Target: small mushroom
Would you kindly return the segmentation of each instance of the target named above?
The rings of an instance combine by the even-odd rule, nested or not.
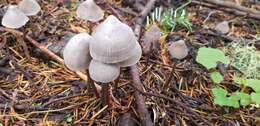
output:
[[[187,45],[186,45],[184,40],[178,40],[180,41],[173,42],[168,48],[168,50],[172,58],[182,59],[186,57],[188,54],[188,49]]]
[[[105,83],[107,83],[113,81],[117,78],[118,78],[118,77],[120,73],[120,68],[116,65],[112,64],[108,64],[100,62],[95,60],[91,60],[89,67],[89,74],[92,79],[98,82]]]
[[[223,34],[227,34],[228,33],[230,29],[229,25],[227,21],[224,21],[216,25],[215,30]]]
[[[123,67],[131,66],[137,63],[140,59],[142,55],[142,51],[141,46],[137,43],[135,48],[132,50],[136,50],[135,51],[134,55],[127,59],[127,60],[119,62],[120,63],[117,63],[118,66]]]
[[[118,20],[115,16],[110,15],[107,19],[95,28],[92,34],[93,40],[94,42],[90,44],[90,53],[93,59],[105,63],[116,63],[124,61],[128,59],[136,54],[136,50],[134,50],[134,49],[138,43],[137,44],[137,39],[134,34],[133,30],[127,25]]]
[[[25,25],[29,20],[29,18],[17,7],[19,6],[13,5],[9,5],[8,9],[7,10],[2,19],[2,22],[1,22],[3,26],[10,28],[19,28]]]
[[[41,9],[41,8],[37,1],[35,0],[22,0],[18,5],[19,9],[26,15],[29,16],[36,15]]]
[[[65,64],[68,68],[74,71],[85,71],[88,67],[91,60],[91,57],[89,53],[89,45],[91,38],[91,36],[87,33],[81,33],[72,37],[66,45],[63,51],[63,55]]]
[[[99,20],[103,19],[104,13],[104,11],[93,1],[95,0],[87,0],[85,1],[79,5],[76,11],[76,13],[78,17],[88,21],[95,22],[99,21]]]
[[[142,44],[144,53],[147,54],[149,53],[152,48],[154,50],[159,48],[160,44],[159,43],[160,35],[161,31],[160,33],[160,28],[158,27],[156,23],[155,23],[145,32],[144,37],[144,42]]]

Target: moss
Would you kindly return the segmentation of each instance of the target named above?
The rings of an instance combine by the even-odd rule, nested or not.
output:
[[[246,78],[259,79],[260,79],[260,53],[253,45],[255,44],[252,42],[239,41],[237,42],[233,42],[227,45],[225,48],[226,53],[230,60],[232,66],[233,66],[243,73]]]

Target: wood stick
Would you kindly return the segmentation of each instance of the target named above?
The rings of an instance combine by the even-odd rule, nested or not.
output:
[[[260,14],[245,12],[247,11],[243,11],[232,8],[227,7],[223,6],[215,6],[214,4],[200,1],[198,0],[193,0],[192,3],[195,4],[201,5],[204,6],[215,9],[227,12],[235,15],[247,17],[257,20],[260,20]]]
[[[149,113],[147,109],[145,104],[145,100],[143,96],[139,91],[135,90],[134,93],[136,100],[135,98],[135,102],[137,106],[137,110],[140,117],[141,122],[142,126],[154,126],[154,124],[153,124]],[[150,0],[146,5],[144,9],[140,14],[136,21],[135,29],[134,31],[138,39],[140,38],[141,26],[145,18],[149,13],[152,9],[156,1],[157,0]],[[131,65],[131,73],[133,81],[132,85],[143,91],[142,86],[142,84],[139,76],[139,72],[137,68],[137,65],[133,65],[132,67]]]
[[[259,16],[260,12],[260,11],[255,10],[253,9],[238,5],[232,2],[220,0],[202,0],[205,2],[213,4],[219,6],[228,8],[232,8],[236,10],[242,11],[247,13],[258,14]]]

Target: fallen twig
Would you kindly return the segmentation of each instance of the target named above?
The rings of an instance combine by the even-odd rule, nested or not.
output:
[[[136,100],[135,98],[135,102],[137,106],[137,110],[139,114],[142,126],[153,126],[152,119],[151,121],[150,115],[145,105],[145,100],[141,93],[137,90],[135,90],[134,93]],[[132,85],[140,90],[144,90],[142,88],[142,84],[139,77],[139,72],[136,65],[132,66],[131,67],[131,73],[133,80],[133,81]]]
[[[47,110],[40,108],[42,107],[38,107],[30,106],[30,105],[26,107],[17,105],[15,107],[27,108],[28,109],[30,107],[33,109],[39,108],[38,109],[37,111],[33,111],[28,113],[19,114],[20,116],[27,115],[37,114],[41,113],[45,113],[60,112],[66,110],[76,108],[74,107],[82,105],[88,102],[90,101],[84,101],[80,103],[76,103],[74,104],[63,108],[50,110],[46,109]],[[7,117],[18,116],[15,114],[11,114],[9,115],[0,115],[1,119],[3,117]],[[0,104],[0,108],[6,108],[6,106],[10,106],[11,105]],[[23,110],[25,109],[20,109]],[[41,109],[43,110],[40,110]]]
[[[169,101],[175,104],[180,106],[186,110],[190,113],[195,116],[200,120],[206,124],[210,126],[212,125],[210,122],[203,118],[192,110],[192,109],[187,106],[181,102],[175,100],[162,94],[159,94],[155,92],[150,93],[152,92],[145,92],[138,87],[135,87],[135,85],[132,85],[135,89],[137,91],[144,95],[148,96],[152,96],[164,99]]]
[[[144,98],[140,92],[136,90],[134,93],[135,95],[136,100],[135,101],[137,106],[137,110],[139,114],[141,121],[142,126],[153,126],[152,119],[151,121],[150,115],[145,105],[145,101]],[[145,18],[151,10],[156,1],[157,0],[150,0],[147,4],[144,9],[140,14],[136,21],[135,29],[135,33],[138,39],[139,39],[141,30],[141,25]],[[132,85],[136,87],[140,90],[142,90],[142,84],[140,80],[139,73],[139,72],[136,65],[132,65],[134,66],[131,66],[131,73],[133,80],[133,81]]]
[[[260,11],[259,11],[249,8],[242,6],[239,5],[232,2],[220,0],[205,0],[203,1],[209,3],[219,6],[224,7],[231,8],[242,11],[247,13],[260,14]]]
[[[254,13],[251,13],[252,9],[247,8],[247,9],[236,9],[238,7],[233,8],[235,7],[231,6],[228,6],[228,5],[233,3],[227,2],[230,3],[224,6],[221,5],[223,4],[215,4],[219,6],[215,6],[215,5],[212,1],[211,3],[209,2],[204,1],[204,2],[197,0],[193,0],[192,3],[197,4],[211,8],[217,9],[223,11],[234,14],[235,15],[248,17],[253,19],[260,20],[260,12],[258,11]],[[248,9],[250,10],[251,10],[251,11],[246,11],[244,10],[246,10]],[[238,6],[239,5],[234,5],[234,6]],[[241,7],[240,5],[238,8]],[[245,8],[247,7],[242,7]],[[209,0],[211,1],[213,0]],[[256,10],[253,11],[254,12]]]
[[[76,97],[88,96],[92,95],[89,93],[85,93],[81,94],[77,94],[69,96],[59,98],[51,100],[50,101],[43,104],[42,107],[45,107],[49,105],[59,101],[63,101],[67,99],[75,98]]]
[[[12,96],[11,96],[2,89],[0,87],[0,94],[1,94],[5,97],[15,102],[17,102],[15,99],[14,100]]]

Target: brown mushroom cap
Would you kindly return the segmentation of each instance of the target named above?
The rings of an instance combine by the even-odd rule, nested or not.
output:
[[[35,0],[22,0],[18,5],[19,9],[26,15],[29,16],[36,15],[41,9],[41,8],[37,1]]]
[[[85,1],[79,5],[76,11],[76,13],[78,17],[88,21],[96,22],[102,19],[104,15],[104,11],[92,0],[87,0]]]
[[[93,59],[90,63],[89,68],[89,74],[92,79],[98,82],[107,83],[113,81],[118,77],[120,73],[120,69],[117,65],[113,64],[107,64],[94,60]]]
[[[19,28],[25,25],[29,20],[29,18],[17,7],[19,6],[13,5],[9,5],[9,6],[7,10],[2,19],[2,25],[9,28]]]
[[[143,52],[146,54],[148,54],[152,48],[153,51],[154,49],[156,50],[158,49],[160,45],[159,41],[161,32],[160,33],[160,29],[156,23],[152,23],[154,24],[145,32],[142,45],[143,49]]]
[[[168,48],[168,50],[172,58],[182,59],[186,57],[188,54],[188,47],[186,45],[184,40],[178,40],[180,41],[173,42]]]
[[[67,44],[64,49],[63,54],[65,65],[70,69],[74,71],[85,71],[88,67],[91,60],[91,57],[89,53],[89,45],[91,36],[89,34],[85,33],[81,33],[72,37]]]
[[[141,47],[137,41],[136,47],[132,50],[136,50],[135,51],[134,55],[127,59],[127,60],[117,63],[119,65],[117,66],[124,67],[131,66],[137,63],[140,59],[142,55],[142,51]]]
[[[90,53],[93,58],[93,59],[106,63],[115,63],[123,61],[134,55],[135,51],[135,50],[132,49],[135,48],[137,39],[134,34],[133,30],[127,25],[121,22],[115,17],[111,15],[102,23],[96,27],[92,34],[93,43],[90,44]]]

